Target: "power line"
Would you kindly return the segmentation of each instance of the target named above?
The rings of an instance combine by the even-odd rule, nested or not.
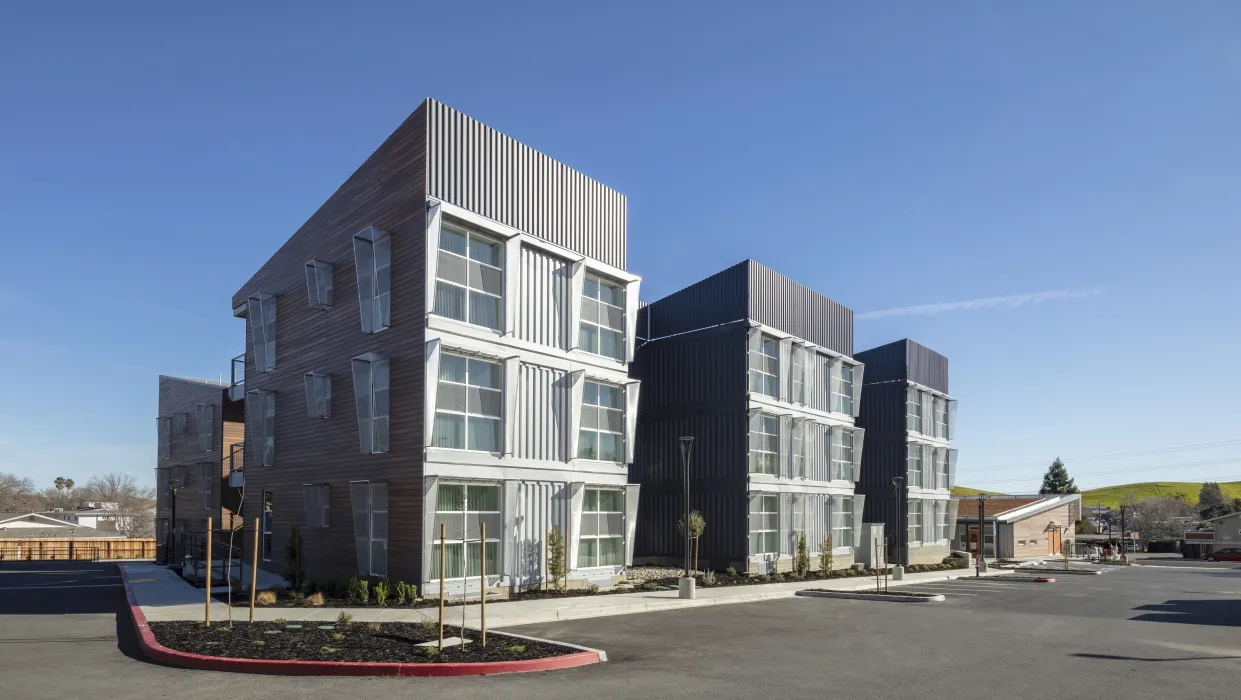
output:
[[[1155,455],[1199,449],[1208,449],[1241,444],[1241,440],[1231,440],[1212,443],[1203,443],[1173,447],[1108,454],[1085,457],[1061,458],[1061,461],[1078,463],[1130,457]],[[1014,463],[994,465],[959,470],[959,473],[965,473],[1022,467],[1039,466],[1044,466],[1051,463],[1047,461],[1034,461],[1032,462]]]
[[[1241,458],[1228,458],[1226,459],[1212,460],[1174,464],[1158,465],[1150,467],[1130,468],[1092,472],[1083,472],[1076,476],[1091,476],[1172,469],[1196,466],[1202,466],[1231,463],[1241,464]],[[1020,478],[996,479],[986,480],[987,484],[1036,480],[1042,477],[1022,477]]]

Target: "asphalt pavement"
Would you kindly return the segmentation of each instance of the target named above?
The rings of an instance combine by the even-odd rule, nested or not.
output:
[[[946,603],[914,604],[834,599],[800,598],[533,625],[510,631],[599,647],[609,652],[609,663],[567,671],[457,679],[350,679],[256,676],[163,667],[136,656],[113,566],[4,564],[0,566],[0,682],[4,697],[41,700],[86,693],[92,700],[143,698],[212,698],[242,694],[249,698],[339,698],[345,693],[418,698],[502,697],[553,700],[587,697],[658,698],[721,698],[810,694],[882,699],[984,696],[998,700],[1061,698],[1100,691],[1134,700],[1189,696],[1199,700],[1234,697],[1241,672],[1241,571],[1211,568],[1115,568],[1100,576],[1065,576],[1054,584],[966,579],[907,587],[945,594]]]

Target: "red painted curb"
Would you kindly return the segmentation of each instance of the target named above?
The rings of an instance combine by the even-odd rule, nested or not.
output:
[[[1058,580],[1056,578],[1044,577],[1036,577],[1033,582],[1046,583],[1054,583]]]
[[[399,676],[414,677],[486,675],[564,669],[601,662],[599,652],[585,651],[550,658],[503,662],[441,663],[396,663],[266,660],[208,656],[172,650],[157,642],[135,597],[127,577],[122,576],[131,617],[141,650],[149,658],[176,666],[235,672],[287,675],[364,676]]]

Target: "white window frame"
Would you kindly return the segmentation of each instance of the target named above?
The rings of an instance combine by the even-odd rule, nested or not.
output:
[[[478,543],[480,533],[478,529],[478,515],[502,516],[504,493],[503,484],[498,482],[473,482],[447,481],[436,484],[437,489],[462,488],[462,510],[442,510],[441,505],[445,499],[436,494],[436,519],[440,520],[442,516],[461,517],[460,526],[449,525],[443,543],[446,548],[460,547],[462,576],[448,576],[444,581],[459,581],[474,578],[480,574],[470,570],[469,545]],[[471,487],[492,489],[496,490],[497,510],[480,511],[470,509],[469,492]],[[488,571],[498,576],[503,563],[502,532],[487,532],[485,549],[480,550],[480,556],[486,557],[486,549],[494,550],[494,569],[489,566]],[[428,575],[430,581],[439,581],[439,548],[441,543],[440,534],[437,528],[431,535],[431,565]],[[445,556],[446,564],[450,556],[446,551]]]
[[[857,538],[856,526],[857,520],[855,509],[855,501],[853,495],[840,496],[839,503],[843,506],[839,509],[835,509],[835,500],[830,500],[832,511],[830,515],[831,532],[833,549],[845,547],[853,547]],[[848,536],[847,543],[845,538],[846,532]]]
[[[578,346],[581,351],[622,362],[626,361],[626,311],[625,307],[626,285],[593,273],[585,273],[581,303]],[[615,328],[599,320],[593,321],[587,320],[588,301],[600,306],[596,319],[602,319],[606,313],[606,307],[620,310],[621,328]],[[620,336],[616,345],[617,355],[603,353],[603,339],[605,331]],[[604,286],[614,289],[622,302],[621,307],[604,300],[601,290]],[[596,349],[591,350],[586,342],[586,331],[593,326]],[[594,296],[588,296],[588,288],[591,284],[595,285],[596,292]]]
[[[435,295],[431,302],[431,313],[446,318],[503,333],[506,326],[505,311],[505,277],[506,257],[505,242],[493,236],[464,225],[444,219],[440,225],[440,239],[436,243],[435,256],[450,256],[461,261],[466,271],[466,283],[447,279],[444,275],[446,267],[441,261],[436,263]],[[496,327],[481,323],[471,317],[471,298],[476,293],[497,300]],[[441,284],[464,290],[463,319],[441,312],[439,301]],[[481,285],[476,286],[469,271],[472,263],[497,272],[500,278],[500,295],[484,290]],[[498,249],[499,266],[469,256],[471,244],[475,239]],[[443,248],[443,241],[446,232],[467,238],[465,255]]]
[[[303,484],[305,527],[323,529],[330,527],[330,484]]]
[[[260,293],[247,298],[247,316],[250,326],[255,369],[259,372],[268,372],[274,370],[276,366],[276,296],[268,293]]]
[[[806,469],[806,445],[809,421],[801,420],[793,423],[791,427],[791,444],[792,478],[805,478],[807,474]]]
[[[326,419],[331,417],[331,374],[310,372],[304,375],[304,387],[306,395],[308,415],[311,418]]]
[[[619,566],[624,565],[625,555],[625,493],[623,489],[609,488],[584,488],[581,526],[580,530],[577,568],[589,568]],[[615,540],[618,544],[616,561],[612,563],[601,563],[601,545],[604,540]],[[601,509],[601,493],[618,493],[620,509],[615,511],[605,511]],[[614,517],[620,521],[619,533],[612,535],[602,535],[602,525],[607,517]],[[584,544],[588,541],[595,541],[593,560],[588,560]],[[591,493],[595,494],[595,510],[590,509]],[[589,527],[588,518],[595,518],[595,528]],[[587,534],[593,529],[596,534]]]
[[[936,448],[933,453],[934,467],[936,482],[935,487],[940,490],[947,490],[951,488],[950,480],[949,459],[949,455],[948,450]]]
[[[808,351],[804,347],[796,346],[792,349],[790,377],[791,383],[790,402],[806,405],[805,384],[805,369]]]
[[[749,366],[749,391],[778,399],[779,394],[779,340],[766,334],[759,334],[758,351],[748,350]],[[776,367],[776,374],[771,373],[766,370],[774,359]],[[769,348],[771,353],[765,351]]]
[[[906,442],[906,479],[908,487],[924,488],[922,476],[923,472],[922,453],[922,445],[911,442]],[[914,465],[916,461],[916,468]]]
[[[601,461],[624,463],[626,455],[626,408],[625,387],[598,381],[585,380],[583,391],[581,427],[579,429],[579,446],[576,458]],[[601,435],[619,435],[617,454],[613,460],[604,459],[599,448]],[[619,400],[619,406],[604,406],[601,401],[603,387],[614,391]],[[616,430],[610,430],[602,427],[604,412],[620,416]],[[587,426],[587,409],[594,409],[597,415],[595,422],[597,427],[593,428]],[[594,434],[595,450],[593,454],[583,454],[589,450],[585,438],[587,434]],[[595,403],[588,403],[588,389],[594,387]]]
[[[249,390],[246,395],[247,405],[253,396],[255,401],[253,413],[247,406],[247,414],[250,424],[247,428],[246,444],[252,445],[253,454],[252,458],[255,466],[274,466],[275,424],[275,393],[264,390]]]
[[[318,260],[310,260],[305,266],[309,306],[316,310],[326,310],[332,306],[333,288],[333,281],[332,276],[333,268],[331,263]]]
[[[756,449],[754,441],[755,433],[749,431],[749,473],[780,475],[780,458],[781,422],[779,416],[763,412],[759,414],[760,422],[760,428],[766,428],[774,426],[774,433],[763,430],[756,434],[764,436],[764,440],[768,440],[770,436],[774,436],[776,447],[775,453],[765,449]]]
[[[923,423],[923,418],[921,408],[921,399],[919,390],[913,387],[908,387],[906,394],[906,402],[907,430],[919,433],[922,433]]]
[[[363,576],[387,576],[389,529],[388,517],[389,509],[389,490],[387,481],[350,481],[350,492],[355,538],[355,556],[358,556],[359,574]],[[381,544],[384,551],[384,567],[377,567],[374,558],[375,544]],[[383,521],[383,536],[377,535],[376,521]],[[380,492],[383,496],[383,508],[376,508],[377,497]],[[365,503],[358,502],[359,490],[365,498]],[[361,565],[362,559],[359,555],[365,551],[365,566]]]
[[[833,444],[831,452],[832,457],[831,474],[834,480],[854,481],[854,450],[856,446],[855,433],[849,429],[832,427],[831,432],[831,440]]]
[[[391,236],[384,230],[371,226],[354,235],[353,240],[361,326],[362,333],[378,333],[390,327],[391,315]]]
[[[750,556],[779,555],[781,549],[780,536],[780,498],[779,494],[761,492],[752,495],[752,499],[757,501],[757,511],[752,504],[749,513],[748,534],[748,547]],[[757,534],[761,542],[770,537],[770,544],[763,542],[764,551],[756,551],[754,539]],[[775,527],[771,527],[770,516],[775,515]],[[761,527],[756,528],[756,519]],[[768,510],[774,503],[774,510]]]
[[[263,561],[270,563],[273,549],[274,513],[274,499],[273,492],[269,490],[265,490],[261,492],[262,524],[262,550],[261,557]]]
[[[391,397],[390,387],[391,371],[389,358],[375,353],[368,353],[351,359],[360,448],[361,454],[381,454],[389,451],[390,415]]]
[[[933,400],[934,423],[935,437],[943,439],[948,439],[948,401],[941,397],[935,396]]]
[[[504,449],[504,426],[505,386],[504,363],[486,357],[445,350],[441,350],[439,362],[440,373],[437,379],[436,398],[432,428],[432,439],[431,446],[440,449],[496,454],[502,454]],[[440,414],[458,416],[462,417],[462,440],[461,447],[438,444],[439,435],[435,428]],[[470,448],[470,429],[471,419],[486,421],[493,426],[496,450],[476,450]],[[494,416],[472,411],[469,406],[469,393],[473,390],[491,393],[497,395],[498,415]],[[483,363],[492,366],[497,386],[488,386],[471,383],[470,363]],[[465,383],[443,378],[443,372],[446,358],[457,358],[463,361],[466,367]],[[465,411],[452,408],[445,408],[441,405],[448,393],[444,391],[445,385],[452,387],[461,387],[466,397]]]
[[[949,539],[948,528],[948,502],[944,501],[936,501],[935,520],[935,531],[936,541]]]
[[[856,375],[854,367],[848,363],[839,362],[839,379],[835,405],[833,409],[838,413],[854,415],[854,383]]]
[[[908,544],[921,543],[924,535],[924,502],[920,499],[908,498],[907,515],[907,540]]]

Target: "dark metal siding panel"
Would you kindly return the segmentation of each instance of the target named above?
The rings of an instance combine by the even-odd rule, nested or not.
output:
[[[893,381],[903,381],[908,378],[906,340],[900,340],[874,348],[858,352],[855,358],[865,364],[864,382],[868,384],[873,383]]]
[[[645,343],[637,350],[630,375],[642,380],[635,460],[630,469],[630,482],[641,484],[640,511],[634,557],[678,558],[683,550],[675,525],[682,514],[683,486],[678,438],[687,434],[696,437],[691,469],[691,507],[701,511],[708,524],[700,548],[701,563],[721,568],[742,562],[746,556],[748,531],[748,502],[745,494],[748,429],[745,398],[746,382],[746,327],[740,323]]]
[[[428,144],[427,175],[427,194],[624,270],[626,264],[626,196],[435,100],[426,100]]]
[[[907,534],[907,511],[908,505],[907,490],[895,495],[890,487],[886,491],[866,494],[863,521],[867,523],[883,523],[885,535],[888,539],[889,561],[894,564],[904,564]]]
[[[857,487],[858,492],[866,495],[864,522],[882,522],[893,547],[893,561],[897,561],[895,552],[904,552],[907,502],[904,478],[906,474],[905,391],[906,384],[902,381],[891,381],[864,385],[858,425],[866,429],[862,460],[861,477]],[[902,478],[899,496],[894,494],[892,478],[898,476]],[[870,363],[866,370],[869,376]]]
[[[747,264],[743,262],[726,269],[647,305],[639,317],[639,336],[657,338],[744,319],[748,316],[747,298],[749,293],[747,271]],[[645,335],[649,320],[649,335]]]
[[[909,379],[917,383],[945,393],[949,393],[948,372],[948,358],[909,339],[908,344],[907,358]]]
[[[848,356],[853,356],[853,311],[815,291],[784,276],[752,260],[743,263],[749,268],[749,317],[764,324]]]

